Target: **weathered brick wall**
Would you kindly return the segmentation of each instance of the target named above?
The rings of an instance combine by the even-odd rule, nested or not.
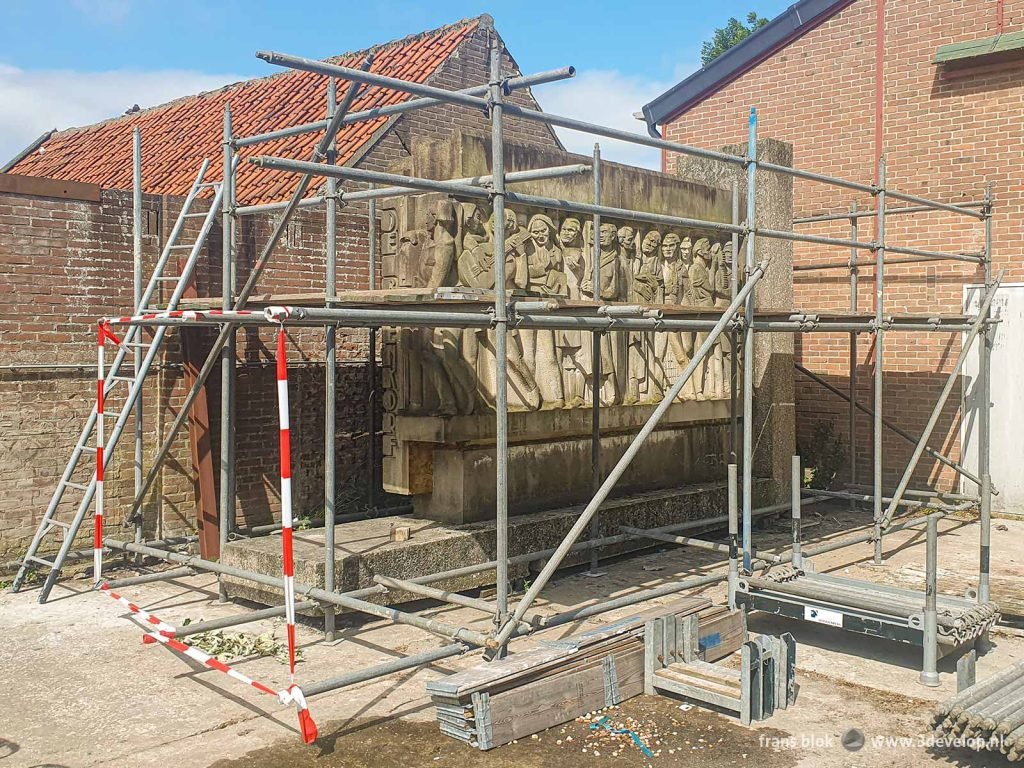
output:
[[[985,183],[992,182],[995,197],[994,254],[996,269],[1006,267],[1006,281],[1024,278],[1018,223],[1024,198],[1018,177],[1022,157],[1018,121],[1024,102],[1022,65],[1007,63],[956,79],[945,78],[932,62],[938,46],[996,35],[996,4],[982,0],[905,0],[885,3],[884,136],[889,187],[943,201],[974,201],[983,198]],[[745,140],[749,107],[758,107],[760,135],[793,143],[795,166],[865,183],[874,181],[875,1],[859,0],[663,128],[666,138],[710,148]],[[888,334],[885,345],[884,415],[910,432],[920,433],[959,350],[958,335]],[[981,268],[954,262],[886,267],[885,309],[891,312],[957,311],[962,303],[962,285],[982,281]],[[945,214],[919,214],[887,217],[887,243],[945,251],[980,251],[984,234],[982,223]],[[810,334],[797,337],[797,359],[845,391],[848,385],[848,337],[844,334]],[[846,311],[850,306],[849,278],[846,270],[798,272],[795,278],[796,306],[807,310]],[[831,420],[844,445],[849,441],[845,403],[798,375],[797,401],[800,438],[806,444],[817,421]],[[847,210],[853,200],[863,209],[874,206],[870,197],[798,179],[795,188],[796,217]],[[930,443],[955,455],[959,449],[959,392],[955,392]],[[884,442],[885,476],[890,482],[901,473],[913,447],[886,429]],[[871,404],[872,354],[870,337],[861,337],[858,360],[859,400]],[[870,418],[858,417],[858,480],[870,482]],[[848,251],[797,245],[796,263],[846,260]],[[860,269],[858,310],[873,310],[874,277],[872,268]],[[1006,0],[1006,32],[1024,29],[1024,0]],[[922,461],[916,480],[951,484],[953,477],[931,461]],[[848,221],[801,228],[804,232],[849,236]],[[861,219],[859,240],[872,240],[873,220]]]
[[[95,398],[95,322],[99,317],[124,314],[131,305],[131,196],[128,192],[104,189],[100,203],[0,193],[0,366],[0,428],[5,436],[0,451],[8,469],[0,479],[0,561],[18,556],[34,532]],[[274,338],[268,328],[239,331],[236,439],[239,524],[271,523],[279,512],[276,397],[273,366]],[[323,504],[324,332],[313,329],[289,330],[295,507],[297,514],[322,515]],[[337,463],[339,512],[365,509],[369,477],[367,459],[369,389],[366,372],[367,332],[341,329],[338,333]],[[324,293],[325,222],[322,208],[298,213],[259,284],[258,293]],[[407,155],[414,137],[444,138],[455,127],[465,131],[488,133],[490,124],[484,114],[461,108],[437,107],[399,117],[359,161],[358,166],[382,171]],[[193,473],[187,429],[182,431],[145,507],[147,535],[172,535],[195,528]],[[176,332],[168,335],[167,354],[144,391],[146,457],[151,456],[187,392]],[[338,216],[338,291],[368,287],[367,204],[341,206]],[[430,84],[461,89],[487,81],[487,30],[478,30],[436,74]],[[108,526],[116,528],[130,504],[132,490],[131,421],[107,477]],[[154,227],[144,238],[147,275],[180,209],[180,198],[145,196],[144,207]],[[241,218],[238,233],[239,286],[244,283],[273,226],[271,216]],[[221,235],[217,223],[195,274],[199,296],[221,295]],[[538,123],[510,120],[506,122],[509,142],[549,145],[557,142],[549,129]],[[219,486],[219,373],[212,374],[208,390],[215,478]],[[510,100],[536,108],[530,93],[520,90]],[[75,480],[87,482],[93,461],[87,460]],[[39,369],[9,369],[14,364],[47,366]],[[519,72],[506,55],[504,71]],[[79,368],[53,369],[71,363]]]

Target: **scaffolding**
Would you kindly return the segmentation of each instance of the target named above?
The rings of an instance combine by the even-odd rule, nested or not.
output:
[[[205,311],[151,307],[137,266],[133,314],[101,320],[96,481],[101,482],[121,429],[104,441],[102,384],[114,384],[104,370],[102,334],[128,355],[113,329],[124,328],[126,338],[144,328],[161,335],[170,327],[210,326],[220,331],[159,448],[143,472],[141,385],[149,366],[136,347],[132,362],[136,374],[118,425],[136,408],[135,498],[129,519],[138,520],[140,508],[206,380],[220,368],[222,419],[229,425],[237,415],[235,334],[243,327],[314,327],[326,330],[325,489],[324,587],[289,583],[292,575],[273,576],[174,551],[163,542],[143,543],[141,523],[132,542],[102,535],[102,493],[97,494],[96,573],[98,581],[104,549],[159,559],[179,566],[172,571],[108,582],[114,588],[205,571],[224,576],[286,592],[288,605],[175,629],[177,637],[286,614],[293,625],[296,610],[322,609],[327,639],[334,639],[335,610],[341,608],[416,627],[448,640],[444,647],[301,686],[305,698],[480,648],[489,659],[504,656],[513,638],[661,596],[729,580],[729,603],[735,604],[739,582],[757,568],[790,562],[797,566],[814,554],[870,541],[879,560],[885,534],[932,521],[895,522],[897,508],[935,508],[940,515],[975,504],[980,507],[979,604],[988,604],[992,482],[989,473],[991,349],[996,325],[989,309],[1000,279],[992,273],[992,189],[987,188],[980,203],[953,204],[925,199],[887,187],[884,156],[879,163],[876,184],[865,184],[768,162],[758,157],[757,112],[751,109],[746,154],[734,155],[597,125],[508,103],[512,91],[573,77],[572,67],[531,76],[503,77],[501,41],[491,35],[489,83],[457,92],[371,73],[371,58],[357,69],[274,52],[256,54],[271,65],[314,73],[330,80],[325,120],[249,137],[233,136],[230,109],[224,115],[223,162],[226,172],[215,199],[223,224],[223,304]],[[375,376],[377,330],[383,327],[480,328],[493,333],[495,348],[496,554],[494,560],[411,579],[377,576],[375,585],[342,594],[335,588],[334,533],[337,522],[335,448],[336,328],[369,328],[368,372]],[[691,308],[516,299],[497,289],[491,303],[443,303],[410,309],[388,302],[384,291],[373,301],[346,301],[336,293],[338,205],[369,200],[369,290],[376,292],[376,200],[429,192],[488,201],[494,208],[494,252],[505,251],[504,210],[508,202],[590,216],[597,233],[603,217],[718,231],[733,236],[731,301],[727,307]],[[592,334],[595,365],[600,365],[600,337],[604,333],[698,331],[704,340],[606,478],[600,474],[601,398],[595,394],[592,407],[592,497],[557,548],[509,556],[507,342],[513,329],[577,330]],[[848,394],[798,365],[797,370],[848,400],[852,439],[857,409],[871,415],[873,426],[873,482],[868,493],[801,490],[798,457],[792,477],[792,501],[754,509],[754,342],[758,333],[816,333],[849,333],[851,370]],[[730,514],[647,530],[626,528],[600,537],[596,523],[601,506],[692,375],[725,333],[734,338],[734,365],[731,412],[734,439],[728,477]],[[746,217],[740,218],[738,184],[733,186],[733,218],[727,223],[608,206],[601,203],[601,154],[597,146],[591,163],[506,173],[503,163],[506,115],[727,165],[745,174]],[[335,165],[334,137],[341,126],[362,120],[410,112],[440,104],[484,111],[491,124],[491,175],[472,178],[436,180]],[[530,610],[568,555],[589,551],[593,570],[604,548],[627,541],[666,542],[729,553],[710,573],[545,617]],[[914,435],[883,418],[884,341],[890,333],[965,334],[960,353],[922,434]],[[847,261],[795,266],[794,270],[845,269],[850,273],[851,308],[848,313],[796,313],[791,310],[755,310],[758,284],[771,266],[757,255],[760,237],[848,250]],[[326,218],[326,295],[322,303],[252,308],[249,302],[296,210],[322,204]],[[932,264],[943,260],[974,264],[984,271],[985,294],[977,316],[891,314],[884,307],[886,264]],[[758,224],[758,173],[779,174],[871,196],[875,209],[797,219],[794,224],[850,220],[849,238],[767,228]],[[976,474],[928,444],[975,339],[980,339],[979,467]],[[294,173],[299,179],[289,201],[239,206],[234,195],[239,149],[302,133],[322,134],[309,162],[263,155],[250,159],[258,166]],[[885,231],[887,217],[928,211],[982,221],[986,243],[981,253],[934,251],[888,243]],[[817,548],[802,548],[799,509],[828,497],[872,504],[870,530]],[[481,632],[368,601],[390,588],[475,609],[494,617],[491,632]],[[279,214],[245,282],[239,287],[235,228],[238,217],[270,212]],[[925,452],[977,486],[976,494],[937,494],[909,487],[913,472]],[[236,527],[233,429],[221,428],[219,530],[222,548]],[[50,567],[39,601],[46,601],[90,505],[87,499],[66,529],[63,545],[53,562],[37,555],[49,527],[41,526],[15,583],[18,589],[31,562]],[[593,202],[541,197],[508,189],[517,182],[580,175],[593,175]],[[753,521],[787,509],[794,515],[793,547],[772,555],[753,548]],[[916,446],[895,491],[883,493],[883,429],[890,428]],[[494,572],[494,602],[444,592],[430,585],[461,576]],[[856,360],[859,335],[874,339],[875,358],[872,407],[857,402]],[[363,87],[391,89],[413,97],[398,105],[350,113],[355,94]],[[509,566],[539,560],[545,565],[514,606],[509,595]],[[874,267],[874,312],[857,311],[857,270]],[[728,546],[679,534],[729,525]],[[924,629],[925,665],[934,672],[935,622]],[[136,234],[141,216],[140,151],[136,135]],[[867,216],[878,222],[875,239],[862,239],[856,223]],[[593,285],[600,285],[600,245],[594,237]],[[494,259],[495,286],[506,286],[504,259]],[[325,194],[308,196],[313,179],[326,178]],[[929,568],[929,605],[934,613],[934,568]],[[338,181],[363,183],[367,188],[340,191]],[[335,81],[351,83],[338,105]],[[141,240],[135,236],[136,265],[141,265]],[[746,247],[742,279],[739,245]],[[892,199],[908,205],[890,209]]]

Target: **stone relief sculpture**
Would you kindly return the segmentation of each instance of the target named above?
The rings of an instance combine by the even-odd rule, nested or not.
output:
[[[397,275],[390,285],[429,289],[494,290],[496,258],[505,260],[505,287],[540,297],[649,305],[678,305],[712,309],[730,303],[732,243],[701,234],[626,222],[603,221],[595,237],[592,220],[570,214],[554,215],[546,211],[505,209],[505,253],[495,254],[493,209],[486,203],[434,199],[425,213],[410,212],[405,222],[398,214],[389,214],[400,231],[390,238]],[[508,332],[509,403],[512,409],[527,410],[584,407],[598,397],[604,406],[658,402],[707,336],[703,333],[681,332],[604,333],[600,340],[601,376],[596,381],[591,334],[585,332],[520,329]],[[395,332],[403,365],[401,412],[445,416],[473,413],[494,406],[494,332],[484,329],[407,329]],[[722,399],[729,396],[732,349],[725,338],[701,364],[680,396],[682,400]],[[600,286],[593,286],[593,259],[599,258]]]
[[[564,399],[566,407],[578,407],[586,404],[585,394],[587,389],[589,356],[585,358],[583,352],[585,346],[589,347],[589,334],[586,339],[581,331],[561,331],[554,332]],[[576,301],[582,298],[581,286],[587,274],[587,259],[584,254],[582,229],[579,219],[569,216],[562,221],[558,236],[558,244],[561,249],[566,281],[566,296]]]

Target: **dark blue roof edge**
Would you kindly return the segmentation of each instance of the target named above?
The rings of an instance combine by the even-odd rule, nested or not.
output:
[[[699,70],[641,108],[649,130],[656,134],[656,126],[664,123],[679,115],[742,75],[851,4],[856,0],[799,0],[764,26]]]

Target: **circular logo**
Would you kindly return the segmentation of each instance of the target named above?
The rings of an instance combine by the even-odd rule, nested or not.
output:
[[[844,733],[841,738],[842,745],[847,751],[854,752],[858,751],[863,748],[865,741],[865,737],[862,731],[855,728],[851,728]]]

